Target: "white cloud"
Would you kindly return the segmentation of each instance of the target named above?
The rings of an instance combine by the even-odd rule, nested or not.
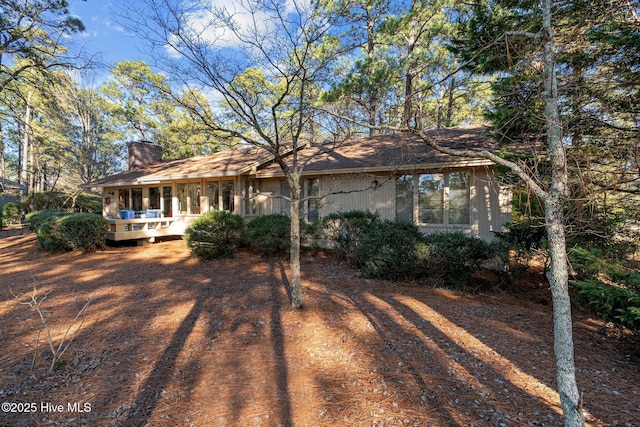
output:
[[[237,48],[244,45],[235,33],[246,34],[251,33],[266,34],[274,29],[274,19],[267,10],[256,10],[250,11],[250,6],[254,6],[250,0],[207,0],[202,2],[204,4],[203,8],[192,12],[186,16],[188,29],[191,36],[197,36],[203,42],[223,48]],[[296,13],[295,2],[298,0],[284,0],[283,6],[285,14]],[[169,43],[165,48],[168,54],[173,57],[181,56]],[[306,5],[310,0],[301,0]],[[172,42],[178,41],[174,38]]]

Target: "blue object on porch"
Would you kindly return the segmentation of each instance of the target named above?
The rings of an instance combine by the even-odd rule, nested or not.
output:
[[[132,210],[120,210],[118,211],[120,219],[133,219],[134,217],[134,211]]]

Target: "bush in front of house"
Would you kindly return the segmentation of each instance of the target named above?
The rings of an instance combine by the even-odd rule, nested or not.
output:
[[[30,194],[22,201],[22,206],[25,212],[35,212],[49,210],[75,212],[91,213],[102,214],[102,197],[98,195],[86,193],[77,194],[75,193],[67,193],[56,191],[50,191]]]
[[[360,235],[358,244],[353,251],[356,264],[360,269],[362,276],[369,278],[377,278],[391,280],[401,280],[409,278],[415,275],[419,260],[417,247],[421,244],[423,236],[416,225],[408,221],[388,220],[377,220],[372,226],[364,229]]]
[[[19,207],[16,203],[8,203],[3,206],[1,214],[2,222],[3,227],[13,222],[17,222],[20,216]]]
[[[471,279],[474,273],[482,268],[482,264],[494,256],[494,251],[491,245],[479,238],[466,235],[461,232],[433,233],[424,237],[424,245],[420,249],[420,261],[426,275],[439,281],[444,285],[459,289],[468,289],[471,284]]]
[[[328,215],[322,219],[321,228],[325,241],[330,248],[333,249],[338,257],[344,259],[357,263],[354,256],[364,234],[381,221],[378,214],[367,211],[352,210],[354,211],[338,212]]]
[[[287,251],[290,247],[290,234],[291,220],[287,215],[281,214],[274,214],[256,217],[247,224],[247,238],[251,246],[266,255],[273,255]]]
[[[196,219],[185,231],[184,238],[187,245],[191,250],[192,255],[201,261],[222,258],[234,257],[243,238],[244,224],[242,217],[226,211],[209,211]]]
[[[85,252],[92,252],[104,247],[109,230],[109,223],[100,215],[88,213],[71,213],[56,211],[43,211],[27,216],[27,221],[36,233],[38,244],[44,250],[56,252],[78,250]]]

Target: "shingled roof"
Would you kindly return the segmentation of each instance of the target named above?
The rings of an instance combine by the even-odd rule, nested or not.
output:
[[[0,191],[12,190],[16,191],[20,190],[21,191],[27,190],[27,187],[23,184],[18,183],[7,179],[1,178],[0,179]]]
[[[227,150],[207,156],[200,156],[176,160],[166,161],[103,178],[84,185],[88,187],[96,187],[130,185],[138,185],[158,181],[168,181],[182,179],[206,178],[215,177],[236,176],[250,170],[260,164],[271,159],[266,151],[258,148],[244,148]]]
[[[406,170],[429,167],[444,167],[491,164],[489,160],[462,158],[445,154],[433,149],[419,137],[411,133],[397,133],[349,140],[339,143],[328,143],[314,146],[300,154],[301,160],[307,162],[304,168],[305,174],[318,173],[333,173]],[[481,126],[462,127],[437,129],[426,131],[427,135],[441,145],[451,149],[479,151],[496,149],[496,143],[486,136],[485,128]],[[278,165],[271,165],[257,172],[260,177],[281,175]]]
[[[304,169],[306,174],[360,172],[390,170],[407,170],[422,167],[451,167],[456,166],[489,164],[489,161],[481,159],[464,159],[444,154],[434,150],[416,135],[407,133],[399,133],[349,140],[336,144],[328,143],[315,145],[305,149],[299,153],[299,158],[307,163]],[[272,161],[273,157],[264,150],[257,148],[244,148],[223,151],[212,155],[160,162],[143,168],[133,170],[94,181],[85,187],[94,187],[136,185],[175,180],[238,176],[247,173],[257,173],[258,177],[278,176],[282,174],[279,166]],[[479,151],[496,149],[496,143],[486,136],[484,126],[469,126],[429,130],[426,134],[442,145],[454,149]]]

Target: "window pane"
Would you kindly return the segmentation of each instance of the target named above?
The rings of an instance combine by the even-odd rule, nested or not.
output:
[[[189,190],[190,212],[192,214],[201,214],[200,208],[201,186],[199,183],[189,183]]]
[[[177,184],[177,190],[178,208],[180,213],[182,214],[186,214],[187,212],[187,199],[186,184],[182,183],[178,183],[180,184]]]
[[[224,181],[221,188],[223,203],[223,210],[233,212],[234,210],[234,181]]]
[[[163,213],[165,217],[171,217],[172,215],[172,187],[168,186],[164,186],[162,190],[163,192]]]
[[[444,216],[444,174],[421,174],[419,177],[419,220],[422,223],[437,224],[443,224]]]
[[[396,219],[401,220],[405,220],[413,222],[413,198],[414,182],[413,175],[401,175],[396,178]]]
[[[153,187],[149,188],[149,209],[160,209],[160,188],[158,187]]]
[[[130,208],[129,194],[129,190],[127,189],[120,189],[119,192],[119,209],[122,210],[129,210]]]
[[[136,211],[141,211],[142,209],[142,188],[133,188],[131,192],[132,194],[132,198],[133,210]]]
[[[286,199],[282,198],[280,200],[280,212],[285,215],[290,216],[291,212],[291,201]],[[280,192],[281,196],[285,197],[290,198],[291,194],[290,188],[287,181],[280,181]]]
[[[219,210],[219,182],[207,182],[206,193],[208,201],[208,210],[215,210],[215,211]]]
[[[257,214],[257,197],[256,199],[257,194],[256,181],[249,179],[245,181],[245,215],[253,215]]]
[[[470,175],[465,172],[457,172],[449,174],[449,224],[470,224]]]
[[[319,199],[308,199],[307,203],[308,209],[308,216],[307,218],[309,222],[313,222],[319,219]],[[316,178],[312,179],[307,179],[307,196],[319,196],[319,179]]]

